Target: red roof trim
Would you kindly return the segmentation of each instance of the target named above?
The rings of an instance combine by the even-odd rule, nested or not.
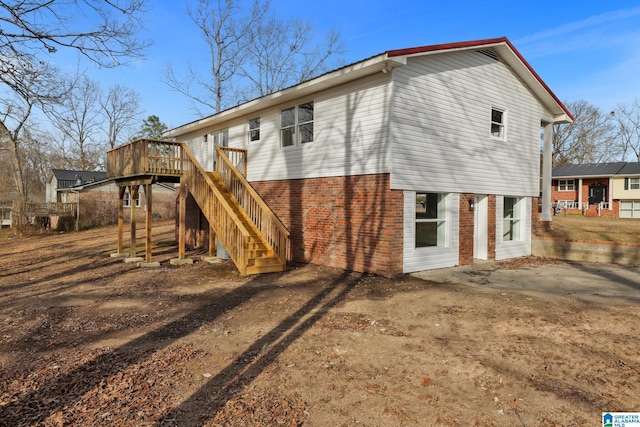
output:
[[[498,38],[452,43],[426,46],[404,49],[386,51],[387,56],[392,57],[409,55],[432,52],[446,50],[451,50],[478,47],[505,43],[525,66],[529,71],[571,119],[575,119],[571,113],[557,97],[508,39],[505,37]]]

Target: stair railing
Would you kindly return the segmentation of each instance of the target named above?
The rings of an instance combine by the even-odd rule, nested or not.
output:
[[[242,274],[246,274],[247,260],[245,248],[248,247],[250,232],[234,212],[232,208],[222,195],[208,174],[204,170],[186,145],[184,143],[182,153],[183,181],[188,187],[189,191],[199,205],[206,218],[208,219],[218,238],[220,238],[228,253]]]
[[[283,265],[286,261],[289,233],[287,229],[249,183],[242,172],[234,164],[242,164],[246,172],[246,150],[234,149],[227,147],[216,147],[216,168],[226,186],[234,196],[268,243],[275,254]],[[232,161],[224,152],[232,152],[234,157],[242,160]],[[244,158],[235,157],[237,152],[245,152]]]

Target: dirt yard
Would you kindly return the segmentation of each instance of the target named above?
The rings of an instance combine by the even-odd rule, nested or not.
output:
[[[174,267],[167,262],[177,254],[170,222],[156,225],[154,259],[161,262],[160,268],[140,268],[109,256],[117,244],[114,227],[77,233],[0,240],[0,425],[87,426],[498,426],[600,426],[602,411],[640,411],[640,319],[638,270],[626,269],[624,278],[613,270],[606,270],[607,278],[626,288],[630,298],[609,298],[605,292],[584,291],[598,299],[580,298],[578,290],[588,279],[574,280],[587,270],[595,275],[604,274],[600,266],[558,263],[534,258],[501,264],[487,264],[480,270],[442,270],[422,278],[407,275],[393,280],[321,267],[294,265],[283,273],[251,277],[240,276],[230,262],[211,264],[200,261],[201,252],[191,250],[195,265]],[[560,292],[528,292],[543,280],[551,290],[549,277],[574,286]]]

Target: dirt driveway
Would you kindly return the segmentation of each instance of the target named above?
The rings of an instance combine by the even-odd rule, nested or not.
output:
[[[159,268],[139,268],[108,256],[115,246],[115,228],[24,239],[0,240],[0,425],[227,426],[259,425],[352,426],[600,426],[602,411],[640,411],[639,270],[598,265],[557,263],[536,259],[434,271],[390,279],[314,266],[291,265],[287,272],[253,277],[240,276],[228,261],[213,265],[200,261],[197,249],[188,253],[198,261],[192,266],[171,267],[167,261],[176,254],[171,223],[159,223],[154,231],[155,259],[161,263]]]

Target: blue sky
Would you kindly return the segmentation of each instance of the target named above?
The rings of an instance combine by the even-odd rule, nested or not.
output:
[[[278,16],[309,20],[319,36],[334,28],[341,32],[346,51],[343,58],[348,64],[388,50],[451,42],[484,39],[505,36],[509,39],[560,99],[566,101],[584,99],[606,111],[615,107],[619,102],[629,103],[640,96],[640,2],[619,0],[609,2],[588,0],[493,2],[471,1],[389,0],[326,0],[320,1],[272,0],[272,7]],[[171,128],[197,119],[187,98],[170,89],[162,80],[164,66],[169,59],[177,69],[187,61],[207,63],[207,54],[199,34],[185,12],[185,0],[150,0],[145,36],[155,41],[146,58],[127,67],[114,70],[88,70],[88,74],[106,87],[116,83],[125,84],[140,93],[145,117],[154,113]]]

